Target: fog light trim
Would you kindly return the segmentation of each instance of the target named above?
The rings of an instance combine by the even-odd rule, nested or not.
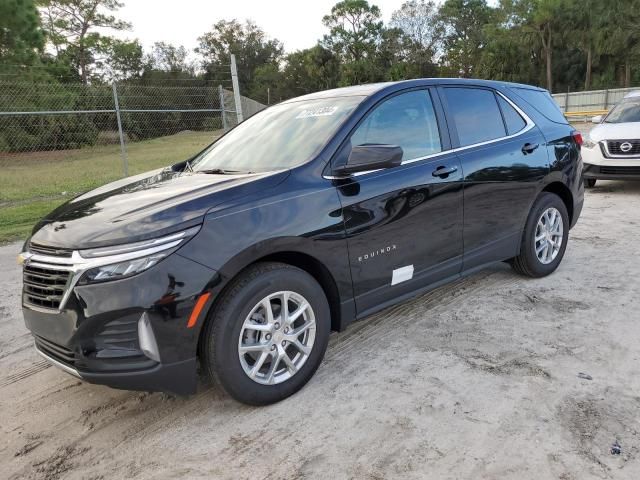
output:
[[[161,362],[159,351],[153,330],[148,316],[146,312],[144,312],[138,322],[138,332],[140,348],[143,353],[149,358],[159,363]]]

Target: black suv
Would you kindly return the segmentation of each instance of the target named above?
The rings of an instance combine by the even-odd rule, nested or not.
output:
[[[160,390],[184,395],[196,391],[198,363],[236,399],[251,404],[269,404],[293,394],[311,378],[323,358],[331,330],[342,330],[355,320],[497,261],[508,261],[518,273],[538,278],[556,270],[565,252],[569,229],[576,223],[584,203],[579,134],[570,127],[546,91],[532,86],[480,80],[423,79],[337,89],[311,94],[272,106],[241,123],[193,158],[159,170],[120,180],[74,198],[48,215],[34,229],[20,256],[24,270],[23,308],[26,324],[33,334],[37,351],[55,365],[87,381],[127,389]]]

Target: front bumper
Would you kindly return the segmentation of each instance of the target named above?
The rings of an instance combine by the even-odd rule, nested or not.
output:
[[[194,393],[196,389],[196,357],[198,338],[204,318],[200,318],[192,328],[186,328],[189,317],[199,295],[208,290],[216,276],[215,271],[174,253],[150,269],[132,277],[101,283],[73,286],[62,309],[58,310],[31,305],[23,298],[23,310],[26,326],[34,336],[37,351],[49,361],[69,373],[89,382],[125,389],[168,392],[182,395]],[[150,337],[154,348],[148,348]]]
[[[598,144],[593,148],[582,148],[583,166],[583,177],[587,179],[620,180],[625,180],[629,179],[640,180],[640,157],[631,156],[622,158],[618,157],[614,158],[605,156],[602,145]]]

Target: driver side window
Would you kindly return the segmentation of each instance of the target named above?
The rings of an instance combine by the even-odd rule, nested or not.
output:
[[[402,161],[412,160],[442,151],[438,127],[431,97],[427,90],[417,90],[397,95],[386,100],[370,112],[351,137],[351,145],[355,146],[367,144],[383,144],[400,146],[403,151]]]

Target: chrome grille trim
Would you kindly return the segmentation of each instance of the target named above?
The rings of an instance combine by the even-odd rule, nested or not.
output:
[[[28,250],[31,252],[43,255],[58,257],[67,257],[67,258],[72,256],[73,251],[69,249],[58,248],[46,246],[35,243],[29,243]]]
[[[633,139],[629,140],[606,140],[601,142],[604,152],[606,158],[622,158],[627,159],[640,158],[640,139]],[[621,152],[620,146],[625,143],[632,144],[632,148],[627,152]]]
[[[35,348],[37,353],[49,362],[58,368],[78,378],[82,378],[78,371],[74,368],[70,367],[50,356],[44,352],[36,345]]]
[[[70,257],[61,257],[44,255],[32,252],[24,252],[20,254],[23,264],[23,281],[28,270],[33,268],[43,270],[44,276],[49,272],[68,272],[68,278],[57,307],[48,307],[25,301],[27,287],[23,284],[23,303],[26,307],[44,311],[58,313],[63,310],[77,282],[86,271],[96,267],[113,264],[146,256],[178,246],[182,240],[177,240],[172,242],[137,251],[94,258],[83,258],[78,250],[74,250]],[[50,277],[56,277],[57,273],[49,273]]]
[[[28,308],[41,311],[59,313],[63,310],[70,295],[79,280],[85,272],[93,268],[110,265],[145,257],[164,251],[177,248],[186,240],[190,238],[199,231],[200,225],[176,233],[146,241],[129,244],[115,245],[111,247],[83,250],[71,250],[70,255],[65,254],[61,256],[40,253],[42,249],[31,249],[31,243],[26,252],[19,253],[18,260],[23,266],[23,305]],[[24,301],[28,290],[37,302],[30,302]],[[56,253],[69,251],[45,246]],[[41,302],[53,302],[50,306],[43,306]],[[62,281],[66,274],[66,284]],[[37,272],[39,277],[31,274]]]

